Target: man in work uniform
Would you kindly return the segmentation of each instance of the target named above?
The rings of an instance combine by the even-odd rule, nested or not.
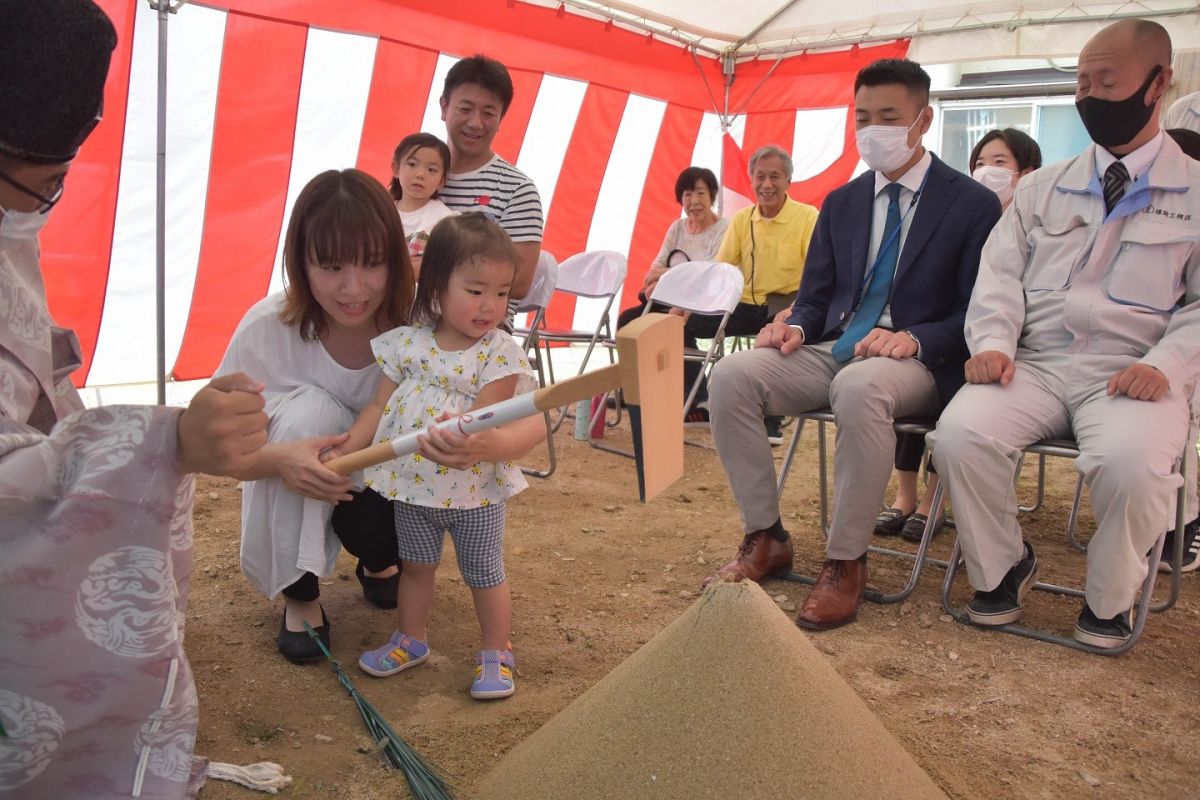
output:
[[[1158,126],[1158,104],[1171,79],[1169,35],[1156,23],[1128,19],[1105,28],[1088,42],[1079,58],[1077,108],[1094,143],[1079,157],[1033,173],[1019,183],[1012,205],[987,242],[966,319],[966,337],[972,356],[965,367],[968,383],[942,415],[932,439],[935,464],[950,493],[971,584],[977,590],[967,609],[975,624],[998,625],[1020,619],[1022,598],[1038,573],[1035,555],[1020,533],[1013,479],[1021,449],[1037,440],[1074,435],[1081,453],[1074,463],[1088,484],[1099,527],[1089,546],[1085,604],[1075,628],[1075,639],[1098,647],[1115,647],[1130,639],[1130,610],[1147,567],[1146,555],[1170,516],[1180,477],[1172,472],[1183,451],[1188,421],[1188,400],[1200,366],[1200,170]]]

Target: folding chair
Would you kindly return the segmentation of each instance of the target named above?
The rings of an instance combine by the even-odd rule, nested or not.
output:
[[[594,330],[552,329],[544,326],[538,331],[537,342],[546,349],[546,366],[550,381],[555,381],[550,350],[553,343],[587,343],[587,349],[576,374],[583,374],[597,344],[606,338],[611,338],[610,313],[613,304],[622,287],[627,269],[626,256],[614,251],[590,251],[571,256],[559,264],[558,279],[553,294],[561,293],[577,297],[594,298],[604,301],[603,309]],[[556,431],[569,411],[563,408],[553,426]],[[615,362],[615,356],[610,352],[610,362]]]
[[[514,329],[513,336],[522,340],[523,349],[532,358],[538,377],[539,385],[545,387],[546,381],[541,352],[538,346],[540,330],[544,324],[545,310],[557,285],[559,266],[555,258],[544,249],[540,254],[531,286],[525,297],[518,302],[516,312],[529,314],[528,326]],[[535,477],[548,478],[556,469],[556,454],[553,438],[553,425],[548,410],[544,414],[546,426],[549,463],[547,470],[539,470],[528,467],[520,467],[524,473]]]
[[[720,316],[720,322],[706,350],[685,348],[683,360],[701,364],[700,372],[688,390],[683,406],[685,416],[700,388],[710,366],[724,356],[724,329],[742,294],[744,281],[741,271],[728,263],[705,261],[683,262],[672,267],[664,273],[655,286],[649,299],[653,302],[701,315]],[[632,458],[634,453],[592,439],[592,447]],[[589,424],[594,424],[605,411],[607,404],[601,403]],[[642,315],[649,313],[653,303],[647,303]],[[605,346],[615,346],[611,340],[605,339]]]
[[[821,531],[827,539],[829,531],[828,476],[826,426],[837,421],[829,408],[800,414],[796,418],[796,424],[777,477],[777,495],[781,497],[805,423],[812,420],[818,424],[818,444]],[[928,552],[937,524],[937,514],[930,514],[915,553],[871,545],[867,552],[912,560],[913,565],[906,583],[898,592],[888,593],[869,587],[863,593],[864,599],[885,604],[901,602],[914,591],[925,563],[931,563],[944,568],[947,562],[929,557]],[[933,430],[936,420],[903,419],[894,421],[894,430],[899,434],[924,435]],[[787,580],[810,585],[816,584],[816,577],[793,572],[787,576]],[[935,497],[934,508],[938,508],[939,497]]]
[[[742,294],[744,279],[740,270],[727,262],[695,261],[680,264],[667,271],[657,282],[650,299],[655,302],[695,314],[722,317],[706,351],[693,348],[684,349],[684,361],[702,364],[700,372],[689,388],[683,407],[686,415],[711,365],[724,356],[724,329]],[[642,314],[649,313],[649,302]]]
[[[1157,568],[1162,554],[1165,536],[1165,531],[1158,537],[1149,556],[1149,566],[1132,619],[1132,634],[1129,640],[1115,648],[1101,648],[1079,642],[1073,639],[1011,623],[995,626],[996,630],[1063,646],[1098,655],[1115,656],[1129,651],[1141,637],[1150,612],[1164,612],[1174,605],[1180,593],[1184,536],[1174,537],[1168,597],[1160,603],[1153,603],[1153,592],[1158,574]],[[946,612],[962,624],[972,625],[968,615],[954,606],[950,598],[954,581],[962,562],[960,541],[956,538],[943,584],[942,604]],[[1025,448],[1024,454],[1037,454],[1043,461],[1047,455],[1073,459],[1079,456],[1078,445],[1072,440],[1056,439],[1042,441]],[[1186,459],[1181,458],[1178,470],[1184,479],[1177,496],[1175,530],[1182,531],[1185,526],[1187,481],[1195,479],[1186,470]],[[1038,581],[1031,588],[1056,594],[1084,598],[1084,590]],[[1072,513],[1072,520],[1077,517],[1080,499],[1078,483]],[[935,507],[941,502],[944,490],[940,482],[933,500]],[[1074,538],[1074,521],[1067,537],[1075,547],[1079,547]]]

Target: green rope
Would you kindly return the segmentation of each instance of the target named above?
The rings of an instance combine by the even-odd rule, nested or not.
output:
[[[332,656],[312,627],[305,621],[304,626],[310,638],[315,642],[331,665],[332,670],[341,684],[353,699],[376,746],[382,750],[388,763],[402,772],[407,782],[414,800],[454,800],[450,788],[434,768],[425,761],[422,756],[402,739],[384,718],[354,687],[338,662]]]

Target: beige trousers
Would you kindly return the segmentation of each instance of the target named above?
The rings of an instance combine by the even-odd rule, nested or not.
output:
[[[1074,463],[1088,485],[1098,526],[1087,552],[1086,603],[1103,620],[1130,609],[1147,568],[1146,554],[1158,536],[1173,526],[1174,498],[1182,479],[1173,472],[1182,455],[1188,424],[1188,399],[1185,392],[1174,388],[1156,403],[1105,394],[1110,376],[1135,361],[1132,357],[1031,353],[1020,351],[1011,384],[968,385],[961,389],[942,414],[936,430],[928,436],[937,470],[949,493],[971,585],[978,590],[993,590],[1023,553],[1014,479],[1022,448],[1042,439],[1074,436],[1081,454]]]
[[[736,352],[716,363],[710,382],[710,414],[714,443],[740,511],[745,532],[767,529],[780,517],[773,457],[763,423],[763,415],[789,416],[830,406],[838,421],[835,444],[833,513],[826,553],[828,558],[849,560],[861,556],[868,547],[892,469],[896,439],[892,423],[895,418],[937,415],[938,400],[934,380],[928,369],[916,359],[895,360],[886,358],[856,359],[840,367],[831,355],[832,342],[801,347],[787,356],[770,347]]]

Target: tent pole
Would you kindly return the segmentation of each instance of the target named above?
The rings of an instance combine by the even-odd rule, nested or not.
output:
[[[798,2],[798,0],[790,0],[766,18],[748,33],[732,45],[732,50],[735,54],[738,52],[759,33]]]
[[[162,0],[157,4],[158,20],[157,136],[156,195],[156,367],[157,401],[158,405],[166,405],[165,385],[166,379],[165,352],[165,232],[166,154],[166,113],[168,10],[169,2]]]
[[[149,6],[158,16],[157,132],[156,153],[156,263],[155,278],[156,300],[156,373],[157,404],[166,405],[165,322],[165,251],[166,221],[165,209],[166,195],[167,83],[168,15],[174,13],[188,0],[148,0]]]

